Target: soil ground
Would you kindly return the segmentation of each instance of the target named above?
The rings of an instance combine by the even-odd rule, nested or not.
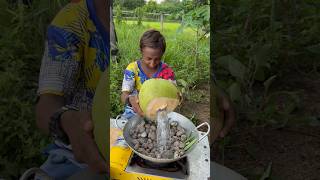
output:
[[[209,122],[210,120],[210,88],[209,84],[201,84],[193,90],[191,90],[191,94],[189,97],[190,99],[185,98],[182,103],[180,108],[178,108],[178,112],[189,118],[193,119],[196,123],[196,124],[200,124],[203,122]],[[190,101],[191,97],[194,97],[194,99]]]
[[[320,89],[320,76],[317,74],[310,76],[302,76],[297,73],[287,72],[273,85],[272,91],[282,90],[295,91],[300,91],[301,104],[297,110],[293,112],[293,118],[282,128],[270,126],[253,126],[244,119],[238,120],[237,124],[225,139],[217,141],[212,151],[212,160],[213,160],[240,173],[249,179],[259,179],[266,170],[271,162],[271,174],[269,179],[284,180],[320,180]],[[193,116],[197,123],[208,121],[210,113],[209,96],[210,98],[209,85],[204,84],[195,89],[193,93],[200,93],[200,102],[195,102],[186,99],[178,112],[190,118]],[[313,125],[307,121],[313,118]]]

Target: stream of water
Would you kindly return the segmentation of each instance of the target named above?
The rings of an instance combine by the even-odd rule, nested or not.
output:
[[[167,116],[168,112],[165,110],[159,110],[157,113],[157,129],[156,134],[158,150],[162,157],[163,158],[169,158],[167,154],[168,153],[164,153],[170,148],[168,146],[170,138],[170,125],[168,115]]]

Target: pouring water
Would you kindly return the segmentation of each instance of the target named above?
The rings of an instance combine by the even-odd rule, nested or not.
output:
[[[159,153],[162,157],[163,158],[169,158],[170,154],[170,153],[167,152],[169,148],[168,145],[170,141],[170,125],[169,120],[166,109],[159,109],[157,113],[157,120],[156,118],[157,124],[157,129],[156,133],[157,143],[157,148],[159,152]]]

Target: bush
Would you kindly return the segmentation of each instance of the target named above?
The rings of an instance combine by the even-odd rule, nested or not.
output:
[[[47,145],[49,141],[45,135],[41,134],[35,124],[35,113],[36,91],[37,87],[39,70],[44,47],[44,40],[47,26],[57,12],[67,1],[56,0],[48,1],[33,0],[32,3],[27,5],[12,1],[0,0],[0,29],[1,33],[0,38],[0,107],[0,178],[13,179],[18,179],[22,172],[29,168],[40,165],[44,160],[41,156],[41,150]]]

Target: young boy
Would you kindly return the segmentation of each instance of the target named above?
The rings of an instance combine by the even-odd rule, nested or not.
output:
[[[122,85],[122,92],[121,99],[125,106],[125,111],[122,116],[129,119],[137,113],[141,116],[143,116],[143,113],[139,105],[138,96],[137,96],[142,85],[145,81],[151,78],[160,78],[170,80],[175,83],[175,78],[173,70],[165,63],[161,61],[161,59],[166,49],[166,44],[164,36],[160,32],[156,30],[149,30],[144,32],[140,40],[140,50],[142,58],[129,64],[124,72],[124,77]]]

